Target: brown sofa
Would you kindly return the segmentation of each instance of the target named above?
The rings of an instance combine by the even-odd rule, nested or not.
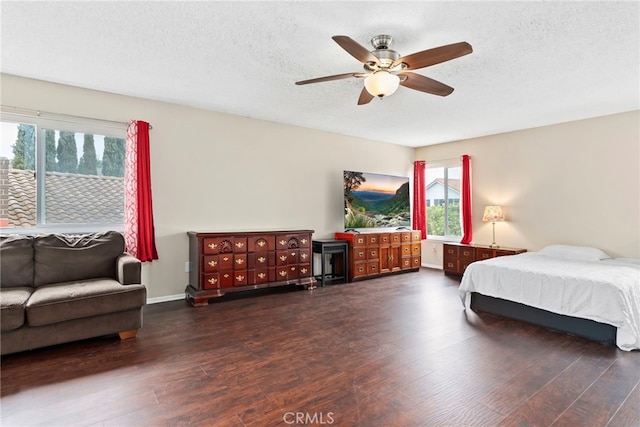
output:
[[[122,339],[135,336],[142,323],[142,308],[146,302],[146,288],[141,283],[141,262],[124,251],[124,238],[119,232],[109,232],[77,235],[63,234],[29,235],[0,235],[0,351],[2,355],[73,341],[106,335],[119,334]]]

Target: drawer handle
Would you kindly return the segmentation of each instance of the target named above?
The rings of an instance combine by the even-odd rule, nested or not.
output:
[[[364,271],[364,267],[359,267],[359,271],[362,272]]]
[[[285,255],[283,255],[278,258],[282,261],[286,261],[287,260],[287,256]]]
[[[371,251],[371,256],[375,256],[376,252],[375,251]]]
[[[302,274],[306,274],[307,271],[309,271],[305,268],[301,268],[301,270],[300,270]]]
[[[307,254],[305,253],[301,254],[300,256],[303,260],[307,258]]]
[[[301,238],[301,243],[304,244],[305,244],[309,241],[305,238],[303,238],[302,240]]]
[[[286,245],[286,241],[284,240],[280,240],[279,243],[281,246],[285,246]]]
[[[266,274],[261,272],[261,273],[258,274],[258,276],[260,279],[264,279],[266,276]]]
[[[215,278],[212,278],[208,279],[208,282],[213,285],[215,285],[217,283],[217,279]]]
[[[259,263],[264,263],[266,260],[266,258],[261,256],[261,257],[258,258]]]
[[[244,259],[240,258],[235,260],[236,264],[240,265],[244,263]]]
[[[290,271],[295,271],[296,269],[295,265],[294,267],[293,265],[290,269],[292,270]]]
[[[279,275],[283,277],[287,275],[287,272],[283,270],[284,271],[280,271],[279,274]]]
[[[217,248],[217,244],[213,243],[211,243],[207,246],[211,249],[215,249]]]
[[[359,257],[364,257],[364,253],[363,252],[359,252]]]
[[[295,252],[291,252],[291,256],[293,257],[297,254]]]
[[[229,257],[225,257],[227,256],[223,257],[223,261],[225,261],[225,262],[229,260]]]
[[[217,261],[213,260],[212,260],[208,262],[208,265],[212,267],[215,267],[217,265]]]
[[[242,242],[236,242],[235,244],[237,248],[242,248],[244,245],[244,243]]]
[[[225,278],[229,278],[229,274],[227,273],[225,273],[223,277]]]
[[[257,242],[258,246],[263,247],[267,244],[266,243],[264,240],[261,240]]]
[[[236,275],[236,280],[239,282],[244,280],[246,278],[242,275],[238,275],[237,277]]]

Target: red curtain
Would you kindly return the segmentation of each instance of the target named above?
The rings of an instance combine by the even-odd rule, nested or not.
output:
[[[415,230],[421,230],[421,238],[426,240],[427,232],[426,205],[425,194],[426,190],[425,185],[425,172],[426,162],[422,160],[414,161],[413,199],[413,212],[412,216],[413,228]]]
[[[155,236],[153,218],[150,164],[149,123],[142,121],[132,121],[128,124],[125,159],[125,215],[124,232],[127,252],[135,256],[143,262],[154,260],[158,258],[155,242]]]
[[[466,155],[462,155],[462,176],[461,189],[462,193],[461,197],[462,207],[462,222],[464,233],[461,242],[465,244],[472,242],[472,217],[471,194],[470,156]]]

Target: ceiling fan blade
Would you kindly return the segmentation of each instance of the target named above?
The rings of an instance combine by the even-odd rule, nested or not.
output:
[[[306,80],[295,82],[296,85],[302,85],[321,82],[336,80],[348,78],[353,77],[362,77],[368,74],[365,73],[353,72],[351,73],[347,73],[341,74],[322,77]]]
[[[440,96],[446,96],[452,93],[454,89],[447,85],[419,74],[408,72],[398,74],[401,77],[400,85],[416,90]],[[406,79],[402,79],[403,76]]]
[[[358,105],[363,105],[368,103],[375,97],[369,93],[366,89],[367,88],[363,88],[363,89],[358,100]]]
[[[392,65],[392,68],[402,63],[407,64],[406,70],[413,70],[433,65],[447,61],[472,53],[472,48],[470,44],[466,42],[461,42],[438,47],[411,54],[396,60]]]
[[[364,47],[349,37],[345,36],[338,35],[331,38],[351,55],[358,60],[363,63],[373,62],[374,63],[379,64],[379,60]]]

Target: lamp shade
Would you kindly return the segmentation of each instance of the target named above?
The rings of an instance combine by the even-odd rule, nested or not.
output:
[[[505,220],[504,214],[501,206],[497,206],[485,206],[484,210],[483,219],[481,219],[485,222],[500,222]]]
[[[381,97],[392,95],[397,90],[400,80],[398,76],[383,70],[379,70],[365,78],[364,83],[366,89],[371,95]]]

